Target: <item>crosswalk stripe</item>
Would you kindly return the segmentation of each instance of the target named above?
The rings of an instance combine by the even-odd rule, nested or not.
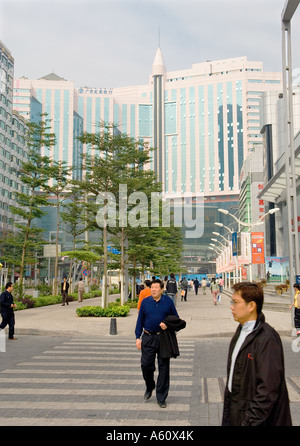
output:
[[[127,400],[123,403],[113,402],[88,402],[86,403],[81,401],[79,402],[70,401],[66,402],[37,401],[33,402],[28,401],[24,402],[20,401],[16,402],[10,401],[1,401],[1,409],[13,409],[18,408],[18,410],[24,409],[29,410],[35,409],[42,410],[48,410],[52,409],[59,410],[78,410],[82,411],[85,410],[105,410],[109,411],[116,410],[129,410],[129,404]],[[141,405],[148,411],[157,411],[158,407],[157,404],[148,404],[143,401],[140,403],[130,403],[130,410],[141,410]],[[168,411],[176,411],[189,412],[189,404],[182,404],[168,404]]]
[[[22,362],[18,364],[21,366],[36,366],[59,367],[63,366],[72,367],[79,367],[77,368],[86,367],[104,367],[106,364],[109,365],[110,370],[117,368],[135,369],[139,366],[140,362],[136,363],[126,361],[119,358],[116,364],[112,364],[108,361],[105,361],[101,359],[96,360],[92,362],[88,362],[84,361],[84,363],[68,361],[66,359],[59,362],[51,361],[42,361]],[[184,364],[172,363],[171,366],[172,370],[177,369],[192,369],[192,364]],[[189,372],[190,375],[193,372]]]
[[[111,389],[103,389],[99,390],[95,389],[84,389],[80,388],[76,389],[72,388],[68,389],[64,388],[65,389],[49,388],[26,388],[20,389],[17,387],[12,387],[10,388],[0,388],[0,395],[17,395],[21,398],[23,394],[24,395],[38,396],[43,395],[55,395],[62,396],[60,395],[83,396],[103,396],[111,395]],[[142,395],[141,389],[118,389],[118,396],[122,397],[123,396],[141,397]],[[191,391],[179,390],[172,390],[172,397],[191,397]]]
[[[38,378],[34,377],[34,382],[32,377],[27,378],[23,377],[6,377],[4,378],[1,376],[0,390],[3,384],[15,383],[32,384],[74,384],[78,385],[83,384],[91,385],[94,384],[104,385],[108,385],[115,389],[115,382],[111,376],[108,378],[87,378],[89,377],[81,378],[65,378],[61,377],[57,378],[50,377],[46,378]],[[117,385],[128,385],[130,381],[134,381],[134,385],[139,385],[142,389],[146,389],[143,381],[137,382],[137,377],[133,376],[125,379],[117,378]],[[188,380],[184,380],[176,379],[176,376],[171,376],[171,384],[172,388],[176,386],[186,387],[190,387],[192,385],[192,381]],[[116,393],[119,392],[117,388]],[[0,402],[0,408],[1,406],[1,400]]]

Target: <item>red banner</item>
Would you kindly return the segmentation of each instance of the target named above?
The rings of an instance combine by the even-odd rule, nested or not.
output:
[[[251,233],[252,245],[252,264],[263,264],[265,263],[264,250],[264,233],[262,232],[253,232]]]

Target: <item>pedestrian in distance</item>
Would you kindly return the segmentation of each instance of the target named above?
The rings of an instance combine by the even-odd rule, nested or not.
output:
[[[203,295],[207,295],[206,294],[207,280],[205,278],[204,276],[201,282],[201,286]]]
[[[299,335],[300,333],[300,284],[295,283],[293,286],[294,290],[294,301],[292,305],[290,305],[289,309],[290,311],[293,306],[294,308],[294,323],[296,330],[296,334]]]
[[[61,284],[62,303],[62,306],[65,306],[65,302],[68,306],[69,305],[68,300],[68,296],[69,284],[66,277],[65,278],[64,276],[63,281]]]
[[[4,329],[8,324],[9,328],[8,339],[11,340],[15,340],[18,339],[14,337],[15,322],[15,318],[14,311],[18,305],[14,304],[12,292],[13,290],[13,282],[8,282],[5,287],[5,291],[0,295],[0,301],[2,321],[0,325],[0,330]]]
[[[83,294],[85,290],[85,286],[84,282],[82,278],[80,278],[77,284],[78,296],[78,302],[82,302],[83,300]]]
[[[285,377],[283,348],[279,334],[266,322],[262,310],[264,297],[262,287],[256,283],[248,282],[242,282],[233,285],[234,292],[232,298],[231,310],[234,319],[239,325],[230,343],[227,366],[227,381],[224,396],[223,416],[222,421],[222,426],[292,426],[288,394]]]
[[[178,289],[176,280],[174,272],[170,274],[170,278],[167,282],[166,287],[166,292],[167,294],[172,300],[176,307],[176,302],[178,290]]]
[[[151,294],[151,283],[153,283],[149,280],[147,279],[144,281],[145,287],[140,293],[137,306],[137,310],[139,310],[143,299],[150,296]]]
[[[195,294],[198,295],[198,289],[200,285],[200,283],[197,278],[197,276],[194,281],[194,284]]]
[[[224,279],[221,277],[220,276],[219,283],[219,289],[221,295],[223,291],[224,282]]]
[[[213,299],[214,305],[217,305],[217,296],[219,292],[219,286],[216,282],[216,280],[214,277],[211,282],[211,288],[210,286],[211,292],[212,296],[213,294]]]
[[[165,336],[169,330],[167,324],[168,318],[173,318],[172,322],[178,323],[185,322],[179,319],[175,306],[171,298],[163,293],[163,282],[157,278],[151,285],[151,296],[143,299],[138,316],[135,330],[136,340],[136,348],[141,351],[141,367],[143,376],[146,386],[146,390],[144,396],[144,400],[149,400],[156,386],[156,397],[158,405],[162,408],[167,408],[166,400],[168,395],[170,382],[170,357],[175,357],[180,353],[170,353],[168,348],[168,354],[162,352],[163,342],[166,338]],[[156,385],[154,378],[155,364],[156,356],[158,363],[158,375]],[[176,337],[172,339],[172,346],[176,341]]]
[[[181,291],[181,301],[187,301],[188,284],[188,282],[186,278],[184,277],[181,281],[180,285]]]
[[[168,280],[168,276],[167,275],[166,276],[165,275],[163,280],[164,286],[164,293],[167,294],[166,287]]]

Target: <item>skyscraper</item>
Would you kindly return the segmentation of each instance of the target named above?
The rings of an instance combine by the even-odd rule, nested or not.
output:
[[[19,79],[15,81],[15,89],[29,88],[32,96],[41,103],[44,111],[48,112],[53,122],[53,131],[58,135],[55,156],[70,163],[80,159],[72,154],[75,149],[73,133],[71,129],[75,122],[70,117],[81,118],[83,131],[94,132],[101,121],[115,123],[122,132],[148,143],[155,149],[152,155],[151,168],[155,170],[163,186],[163,190],[167,199],[184,195],[196,196],[203,195],[204,207],[204,233],[200,240],[185,240],[185,250],[187,258],[209,259],[207,245],[215,223],[220,217],[217,211],[218,207],[232,208],[238,205],[239,191],[239,179],[243,161],[255,143],[262,141],[259,122],[259,98],[263,92],[277,90],[281,84],[281,73],[265,72],[261,62],[248,61],[246,57],[204,62],[193,64],[191,68],[170,72],[166,69],[161,49],[157,49],[148,83],[141,85],[110,89],[101,87],[75,87],[74,83],[66,81],[53,74],[37,80]],[[197,206],[197,199],[192,203]],[[84,151],[86,147],[78,149]]]

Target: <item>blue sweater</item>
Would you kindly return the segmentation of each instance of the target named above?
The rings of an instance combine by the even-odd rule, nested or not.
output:
[[[175,306],[171,298],[163,294],[159,301],[155,301],[152,296],[147,297],[142,301],[136,325],[135,333],[137,339],[140,337],[144,329],[150,332],[156,332],[161,331],[161,327],[158,325],[164,320],[167,315],[173,315],[178,316]]]

